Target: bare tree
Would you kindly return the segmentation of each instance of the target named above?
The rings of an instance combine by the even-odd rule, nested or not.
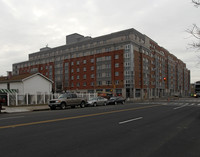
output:
[[[193,49],[194,48],[198,50],[200,50],[200,28],[195,24],[194,23],[192,29],[187,29],[186,31],[198,40],[197,42],[193,42],[192,44],[188,44],[191,45]],[[197,7],[199,7],[200,5],[200,0],[192,0],[192,3]]]

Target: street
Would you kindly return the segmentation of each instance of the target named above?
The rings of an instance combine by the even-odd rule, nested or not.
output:
[[[190,98],[177,100],[165,101],[127,103],[124,105],[113,105],[93,107],[69,109],[64,110],[42,111],[25,113],[5,114],[0,115],[0,156],[5,157],[42,157],[46,156],[51,157],[133,157],[200,157],[200,99]]]

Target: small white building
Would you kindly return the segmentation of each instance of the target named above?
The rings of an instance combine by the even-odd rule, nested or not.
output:
[[[53,81],[46,77],[40,73],[36,73],[34,74],[26,74],[13,76],[7,77],[1,77],[0,80],[0,92],[4,90],[8,92],[16,91],[19,94],[25,95],[28,94],[32,95],[39,94],[50,94],[52,90],[52,87]]]

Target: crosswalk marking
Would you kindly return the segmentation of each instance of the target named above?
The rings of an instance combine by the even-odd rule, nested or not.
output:
[[[174,108],[174,110],[182,108],[188,105],[181,105],[181,106]]]
[[[196,107],[200,107],[200,103],[198,99],[198,102],[190,101],[185,102],[181,101],[183,102],[168,101],[165,102],[161,101],[156,101],[142,102],[138,103],[141,104],[161,104],[167,106],[167,105],[172,106],[177,106],[177,107],[181,106],[188,107],[186,106],[190,107],[189,106],[193,107],[191,106]]]

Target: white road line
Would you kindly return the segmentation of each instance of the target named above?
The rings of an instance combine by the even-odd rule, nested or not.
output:
[[[188,106],[188,103],[185,103],[187,104],[174,108],[174,110],[185,107],[186,106]]]
[[[17,117],[10,117],[4,118],[0,118],[0,120],[13,119],[26,117],[24,116],[19,116]]]
[[[124,121],[118,123],[121,124],[128,123],[129,122],[138,120],[143,119],[143,117],[140,117],[136,118]]]

